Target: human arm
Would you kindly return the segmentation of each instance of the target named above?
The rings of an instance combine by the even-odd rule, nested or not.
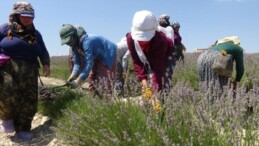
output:
[[[7,34],[7,33],[9,29],[9,27],[7,23],[0,25],[0,40],[1,40],[8,35]]]
[[[41,48],[41,52],[43,52],[39,55],[40,61],[43,67],[43,74],[46,78],[47,77],[49,76],[51,72],[50,67],[50,57],[47,49],[44,42],[42,37],[40,33],[37,31],[36,30],[36,34],[37,36],[38,42]]]
[[[127,51],[123,57],[122,61],[123,71],[123,72],[127,72],[129,59],[131,56],[129,50],[127,50]]]
[[[71,73],[74,65],[73,60],[72,48],[70,46],[69,48],[68,60],[69,70]]]
[[[75,79],[77,80],[73,80],[71,81],[66,83],[67,86],[73,89],[79,88],[84,81],[79,78]]]
[[[144,79],[147,79],[148,77],[148,70],[147,70],[148,68],[143,64],[138,55],[135,49],[135,47],[133,39],[131,38],[131,34],[128,34],[127,37],[127,42],[129,51],[131,55],[134,69],[138,79],[140,81]]]
[[[236,49],[234,60],[235,58],[236,66],[236,75],[235,80],[238,82],[240,82],[241,78],[242,79],[244,72],[244,64],[243,55],[243,51],[240,47],[237,51]]]
[[[76,88],[80,87],[83,82],[85,81],[89,74],[91,69],[92,69],[93,65],[93,55],[91,47],[87,47],[90,45],[84,45],[84,42],[80,49],[82,50],[73,49],[73,53],[74,67],[72,72],[67,82],[68,86],[72,88]],[[83,54],[80,54],[79,51],[82,51]],[[86,44],[88,44],[87,42]]]
[[[182,51],[185,52],[186,50],[186,48],[184,44],[182,42]]]
[[[92,69],[94,63],[93,62],[93,47],[94,47],[91,39],[83,40],[83,42],[81,42],[79,47],[77,49],[73,49],[74,54],[75,58],[75,64],[71,75],[75,74],[77,76],[73,78],[71,82],[70,80],[71,86],[72,88],[76,88],[78,87],[85,81],[89,74]]]
[[[142,88],[142,89],[146,89],[148,87],[148,83],[147,79],[143,79],[141,80]]]
[[[70,82],[76,79],[79,73],[80,69],[80,67],[81,67],[83,63],[81,62],[81,58],[79,57],[81,57],[78,51],[77,52],[77,48],[71,48],[71,53],[72,57],[71,55],[73,62],[73,67],[71,71],[71,73],[68,79],[67,78],[67,82]]]
[[[81,71],[77,79],[79,80],[77,81],[81,80],[85,81],[93,67],[94,63],[94,52],[93,54],[94,47],[93,43],[91,40],[87,40],[83,42],[81,46],[81,49],[84,55],[82,60],[83,60],[84,65],[81,69]]]
[[[234,80],[237,82],[241,82],[240,81],[244,73],[244,62],[243,49],[238,45],[233,44],[235,43],[229,42],[224,42],[226,43],[222,43],[216,46],[220,49],[223,49],[224,50],[233,57],[234,62],[235,60],[236,75]]]
[[[49,65],[44,65],[43,68],[43,74],[46,78],[47,77],[49,76],[51,72],[50,67]]]

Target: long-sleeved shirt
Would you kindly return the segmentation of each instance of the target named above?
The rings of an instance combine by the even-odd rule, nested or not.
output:
[[[158,31],[163,32],[166,36],[167,37],[171,39],[172,39],[172,40],[174,44],[174,31],[172,27],[170,26],[168,26],[165,28],[161,26],[158,26]]]
[[[122,38],[120,42],[117,43],[118,48],[117,49],[117,62],[121,64],[122,64],[123,72],[127,72],[126,71],[128,67],[128,63],[130,56],[131,56],[129,51],[128,48],[126,37],[125,37],[123,38]]]
[[[27,39],[21,39],[21,38],[14,35],[13,34],[11,39],[7,37],[7,34],[9,29],[9,25],[6,23],[0,26],[0,53],[2,53],[9,56],[14,59],[17,59],[25,61],[31,63],[36,63],[39,56],[42,65],[49,65],[50,63],[49,53],[48,52],[46,48],[42,37],[39,31],[36,30],[35,34],[37,39],[35,44],[29,44]]]
[[[87,35],[83,35],[80,39],[79,45],[79,49],[75,48],[72,48],[73,55],[74,67],[72,71],[72,73],[77,74],[75,75],[79,74],[79,78],[84,81],[88,76],[90,72],[93,67],[94,61],[94,59],[98,59],[100,61],[109,68],[112,68],[114,64],[114,60],[116,55],[117,45],[112,42],[109,40],[101,36],[95,35],[85,34]],[[80,58],[80,54],[84,56],[84,63],[82,63]],[[79,72],[80,70],[80,66],[82,65],[84,64],[84,66],[81,72]],[[78,53],[82,50],[82,54]]]
[[[123,57],[122,59],[122,63],[123,71],[126,72],[128,68],[128,64],[130,63],[128,63],[131,56],[130,52],[129,51],[128,49],[127,51]]]
[[[165,36],[165,34],[161,32],[156,32],[154,37],[150,40],[150,47],[147,52],[143,51],[150,65],[151,71],[152,69],[153,76],[155,76],[155,81],[158,85],[160,90],[162,86],[162,80],[168,64],[168,57],[174,50],[173,44],[172,40]],[[147,67],[140,59],[135,48],[134,41],[132,37],[130,32],[127,36],[127,42],[132,58],[135,71],[137,76],[139,80],[148,79],[148,69]]]
[[[236,80],[238,83],[241,79],[244,73],[244,67],[243,54],[243,50],[240,46],[233,44],[235,43],[229,42],[224,42],[226,43],[222,43],[218,45],[212,47],[211,49],[217,51],[225,50],[227,53],[228,54],[232,55],[234,62],[235,60],[236,66]]]

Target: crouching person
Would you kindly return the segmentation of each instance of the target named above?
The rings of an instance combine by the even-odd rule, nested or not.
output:
[[[102,91],[106,91],[110,94],[112,94],[116,71],[116,55],[117,45],[105,38],[101,36],[87,34],[84,30],[83,33],[78,33],[78,31],[82,31],[83,28],[79,29],[75,28],[73,25],[65,24],[61,27],[60,31],[61,45],[66,44],[72,48],[73,60],[74,64],[71,75],[67,80],[67,85],[72,88],[76,88],[80,87],[83,82],[89,77],[89,89],[95,95],[101,95],[96,89],[96,84],[99,86],[103,86]],[[83,59],[79,58],[83,57]]]
[[[139,81],[141,81],[143,94],[147,101],[149,101],[152,94],[152,92],[158,92],[167,90],[168,91],[171,86],[171,80],[173,65],[175,61],[173,55],[174,48],[172,40],[164,35],[163,32],[157,32],[158,23],[157,19],[152,12],[144,10],[135,13],[132,22],[131,32],[127,36],[127,41],[128,47],[132,57],[133,63],[134,68]],[[154,104],[153,107],[158,113],[160,110],[159,104]],[[163,102],[162,98],[156,100]]]
[[[237,82],[240,82],[244,74],[244,58],[243,49],[240,45],[240,41],[238,37],[236,36],[232,36],[230,37],[226,37],[222,39],[220,39],[208,50],[199,55],[197,62],[198,72],[198,77],[200,85],[200,90],[203,92],[209,92],[211,96],[209,96],[209,101],[212,105],[214,103],[221,98],[222,94],[226,91],[224,87],[228,85],[229,79],[233,78],[232,77],[232,76],[233,66],[235,61],[235,67],[236,71],[235,77],[233,77],[234,81],[232,83],[233,88],[234,92],[235,93]],[[216,66],[224,66],[224,60],[226,60],[225,58],[222,62],[222,58],[218,58],[220,53],[223,56],[231,55],[231,64],[233,64],[229,66],[225,69],[220,70],[221,73],[217,72],[213,69],[214,64],[215,62],[221,64]],[[226,69],[228,74],[222,74],[222,73],[226,73]],[[220,61],[216,60],[220,59]],[[228,71],[232,70],[231,72]]]

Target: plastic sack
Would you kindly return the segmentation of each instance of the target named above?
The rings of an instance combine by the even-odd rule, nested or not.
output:
[[[221,76],[227,77],[231,77],[232,76],[233,68],[233,60],[231,55],[227,54],[218,53],[215,58],[214,62],[212,66],[212,70],[217,74]]]
[[[6,54],[0,54],[0,67],[8,61],[10,60],[10,56],[4,55]]]

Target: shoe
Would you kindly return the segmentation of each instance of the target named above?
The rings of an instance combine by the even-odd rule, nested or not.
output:
[[[15,135],[19,138],[17,139],[26,140],[31,140],[33,138],[33,134],[30,132],[20,131],[22,132],[17,132]]]
[[[3,120],[2,123],[3,131],[6,133],[13,133],[15,131],[13,123],[13,120]]]

